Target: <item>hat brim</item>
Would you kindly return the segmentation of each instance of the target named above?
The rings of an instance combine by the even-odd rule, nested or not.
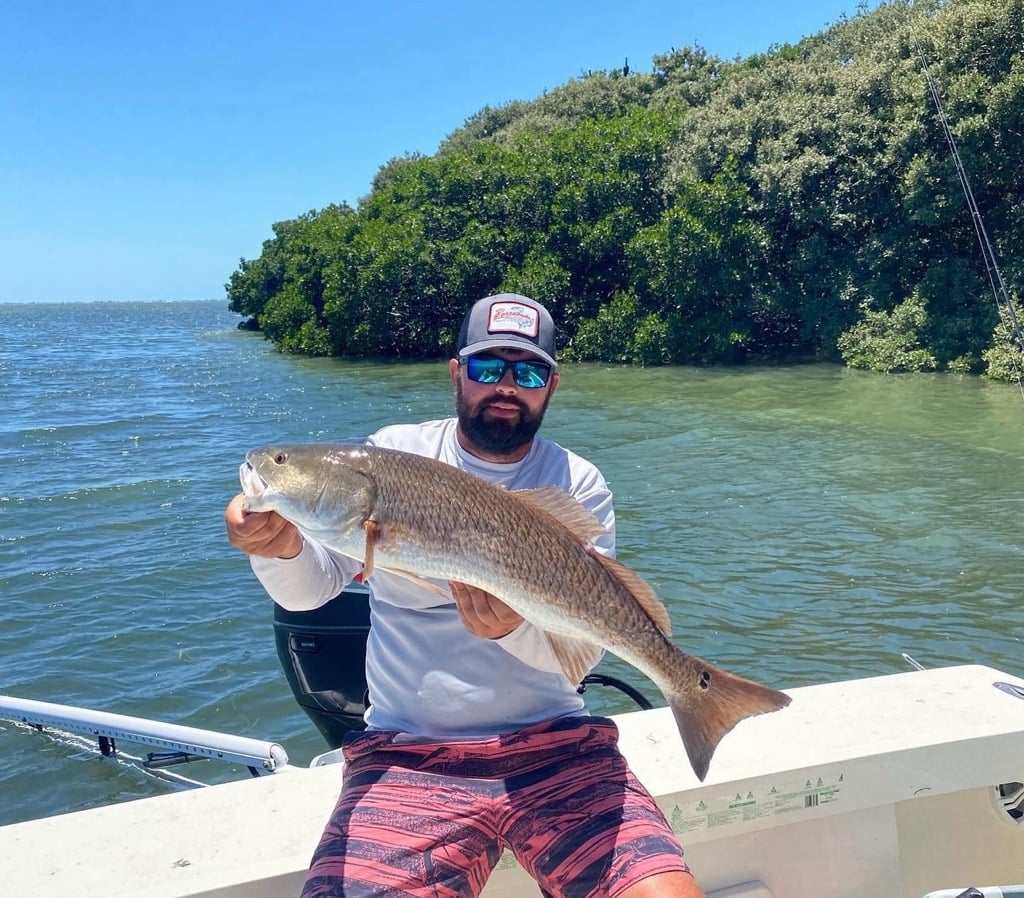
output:
[[[470,344],[459,350],[458,356],[460,360],[472,355],[492,349],[506,348],[526,351],[540,359],[554,368],[558,368],[558,364],[553,357],[541,349],[534,343],[524,340],[511,339],[507,337],[495,337],[495,338]]]

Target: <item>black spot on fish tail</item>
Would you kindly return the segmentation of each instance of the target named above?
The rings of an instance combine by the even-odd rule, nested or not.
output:
[[[784,693],[724,671],[697,659],[693,659],[696,663],[696,676],[698,688],[685,695],[666,695],[693,770],[701,782],[705,779],[714,753],[720,741],[737,723],[748,717],[781,709],[790,703],[790,697]]]

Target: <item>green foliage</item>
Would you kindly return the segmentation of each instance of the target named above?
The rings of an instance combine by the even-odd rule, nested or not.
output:
[[[765,269],[769,240],[766,230],[750,217],[750,191],[739,179],[737,162],[730,158],[710,181],[693,180],[679,188],[674,203],[654,225],[639,232],[629,245],[633,279],[648,308],[659,313],[667,330],[663,361],[703,364],[738,361],[757,344],[774,312],[766,291],[760,288],[768,281]]]
[[[1024,346],[1021,342],[1024,338],[1014,325],[1007,310],[1001,309],[1000,319],[994,330],[992,344],[983,352],[983,359],[986,365],[985,376],[991,379],[1021,383],[1024,378]],[[1013,309],[1018,328],[1021,324],[1022,311],[1019,302],[1013,300]]]
[[[275,225],[257,260],[242,260],[227,285],[230,308],[256,324],[285,352],[427,357],[449,353],[465,308],[478,297],[507,289],[532,295],[551,307],[565,351],[577,358],[649,364],[707,364],[817,357],[885,371],[943,369],[1007,377],[988,275],[951,155],[923,75],[917,47],[923,48],[998,258],[1011,285],[1024,280],[1024,5],[1018,0],[895,0],[838,22],[816,36],[726,63],[695,46],[656,55],[651,72],[589,72],[532,100],[483,109],[445,139],[435,156],[407,155],[383,164],[360,207],[330,206]]]
[[[668,354],[668,331],[666,323],[655,313],[644,313],[635,295],[628,293],[617,293],[610,302],[599,310],[595,318],[582,321],[567,352],[569,358],[581,361],[631,362],[640,365],[659,365],[666,362]]]
[[[233,273],[227,287],[230,309],[255,321],[268,339],[272,340],[284,351],[321,355],[330,353],[331,347],[326,331],[325,306],[325,290],[333,273],[350,261],[344,249],[355,230],[356,215],[349,206],[330,206],[320,212],[312,211],[295,220],[273,225],[275,238],[264,242],[262,255],[255,261],[242,260],[240,268]]]
[[[542,246],[530,248],[520,267],[509,270],[504,277],[499,292],[512,292],[533,297],[543,297],[546,304],[555,305],[561,297],[569,295],[571,283],[571,275],[554,252]]]
[[[906,300],[889,312],[865,309],[863,319],[839,337],[838,346],[844,360],[850,367],[888,373],[903,372],[917,372],[936,369],[936,361],[931,352],[921,346],[921,339],[929,319],[923,301],[917,295]]]

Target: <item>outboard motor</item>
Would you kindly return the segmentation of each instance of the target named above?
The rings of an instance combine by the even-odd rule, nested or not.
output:
[[[277,653],[295,699],[313,722],[331,748],[339,748],[347,733],[365,728],[363,716],[369,704],[365,671],[366,642],[370,630],[369,589],[360,582],[352,582],[335,599],[312,611],[290,612],[274,603],[274,624]],[[584,678],[578,690],[582,695],[590,685],[613,686],[633,700],[637,707],[648,710],[653,705],[638,689],[614,677],[591,672]]]
[[[274,603],[274,625],[277,653],[295,699],[311,719],[331,748],[339,748],[346,733],[365,728],[363,716],[368,704],[365,670],[366,643],[370,628],[368,590],[362,583],[351,583],[337,597],[319,608],[309,611],[291,612]]]

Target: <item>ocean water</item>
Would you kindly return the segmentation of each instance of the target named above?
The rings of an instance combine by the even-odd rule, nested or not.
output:
[[[878,376],[830,366],[694,370],[568,365],[545,424],[545,434],[598,462],[615,492],[621,559],[644,575],[670,607],[678,644],[725,667],[782,688],[907,670],[903,651],[928,666],[978,662],[1024,674],[1024,578],[1021,528],[1024,473],[1024,400],[1018,388],[952,375]],[[361,436],[384,424],[449,415],[452,401],[445,364],[360,362],[283,357],[257,334],[236,330],[237,318],[219,302],[0,305],[0,693],[129,714],[281,742],[294,763],[304,764],[326,746],[292,698],[275,654],[270,603],[223,533],[222,509],[238,488],[237,470],[247,448],[277,439],[320,441]],[[0,825],[184,788],[181,783],[146,771],[129,756],[104,760],[85,739],[0,721]],[[631,701],[613,690],[590,689],[587,702],[597,714],[630,710]],[[627,664],[608,658],[602,669],[637,685],[658,704],[658,692]],[[183,774],[208,783],[239,774],[198,764]]]

